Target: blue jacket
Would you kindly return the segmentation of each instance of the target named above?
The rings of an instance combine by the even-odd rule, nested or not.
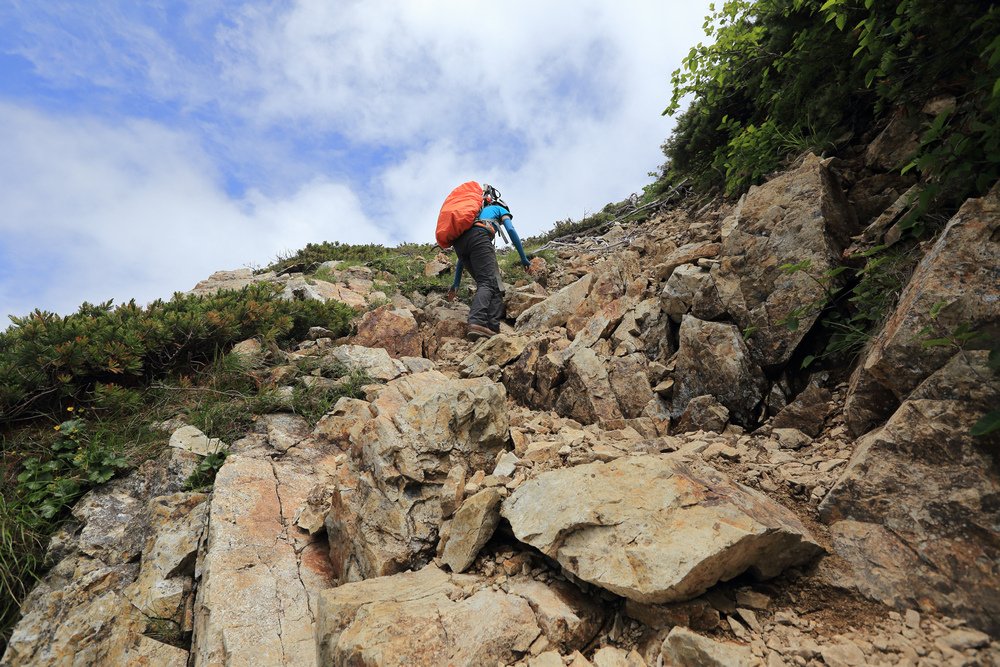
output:
[[[478,219],[487,222],[493,226],[495,230],[502,224],[519,255],[523,266],[527,267],[530,263],[526,256],[520,239],[512,224],[512,215],[509,210],[499,205],[494,204],[483,208],[478,215]],[[459,258],[456,268],[452,289],[458,289],[461,281],[462,272],[464,267],[462,262]]]

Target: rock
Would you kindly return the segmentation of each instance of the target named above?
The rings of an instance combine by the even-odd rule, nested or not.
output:
[[[562,581],[553,581],[547,584],[523,576],[512,581],[509,588],[509,593],[522,597],[529,603],[546,638],[552,645],[565,649],[575,646],[585,646],[597,635],[605,620],[607,612],[600,602],[584,594],[573,584]]]
[[[796,428],[774,428],[772,432],[773,437],[777,439],[781,448],[796,450],[808,445],[812,442],[812,438]]]
[[[968,649],[982,648],[990,645],[990,636],[982,632],[968,629],[959,629],[951,632],[936,641],[956,651],[964,651]]]
[[[970,429],[984,413],[1000,404],[1000,379],[989,370],[986,351],[960,352],[914,390],[884,426],[859,440],[847,468],[819,506],[821,519],[831,524],[834,549],[852,566],[842,581],[868,596],[900,609],[919,607],[966,619],[977,629],[1000,633],[1000,599],[994,593],[1000,586],[1000,575],[993,565],[1000,557],[1000,511],[990,499],[1000,496],[1000,478],[995,465],[996,434],[981,439],[968,434]]]
[[[400,356],[399,360],[403,362],[408,372],[415,374],[432,370],[435,370],[435,363],[429,359],[422,357],[404,356]]]
[[[286,452],[309,436],[312,430],[308,422],[303,418],[297,415],[281,414],[268,414],[261,417],[259,421],[262,422],[266,431],[269,445],[279,452]]]
[[[515,467],[519,460],[519,458],[512,452],[506,451],[501,454],[493,471],[494,476],[512,477],[515,471]]]
[[[479,665],[511,664],[523,658],[542,631],[531,608],[525,598],[488,589],[470,592],[477,588],[478,578],[468,575],[450,575],[430,565],[419,571],[348,584],[319,593],[317,638],[319,663],[325,665],[442,665],[446,664]]]
[[[356,436],[365,422],[374,416],[370,404],[366,401],[342,396],[336,403],[331,411],[324,415],[317,424],[313,432],[314,436],[342,446],[349,444],[351,438]]]
[[[493,534],[499,520],[499,508],[502,497],[496,488],[487,488],[468,498],[454,516],[448,541],[445,545],[441,559],[454,572],[464,572],[473,562],[481,549]]]
[[[565,381],[561,387],[555,406],[559,414],[586,424],[594,423],[602,420],[621,419],[622,415],[605,366],[595,352],[588,347],[577,350],[564,366]]]
[[[442,485],[440,491],[440,500],[443,517],[451,517],[457,509],[461,506],[464,499],[464,490],[466,482],[467,471],[463,465],[459,464],[452,467]]]
[[[561,289],[548,298],[530,307],[521,313],[516,319],[515,328],[518,332],[529,331],[541,331],[555,327],[564,326],[571,315],[576,312],[580,305],[587,297],[593,281],[593,275],[588,273],[577,281]]]
[[[264,357],[264,350],[259,340],[255,339],[247,339],[234,345],[230,353],[238,357],[247,368],[257,368],[263,365]]]
[[[386,384],[371,407],[375,416],[367,420],[352,439],[351,457],[345,466],[338,468],[339,482],[326,523],[331,561],[340,581],[355,581],[423,566],[433,554],[438,540],[437,529],[444,515],[442,505],[442,484],[449,472],[459,465],[468,470],[492,469],[494,460],[507,441],[509,428],[504,387],[485,378],[453,380],[434,370],[404,377]],[[455,503],[455,495],[449,491],[447,502]]]
[[[832,409],[832,396],[829,390],[815,385],[810,385],[776,415],[772,423],[772,428],[795,428],[814,438],[818,436],[826,420]]]
[[[507,317],[516,319],[524,312],[533,306],[546,300],[549,296],[543,287],[537,283],[533,282],[528,285],[511,290],[506,291],[504,297],[504,304]]]
[[[124,594],[146,617],[171,620],[179,626],[184,622],[185,607],[190,605],[189,597],[193,591],[195,559],[207,515],[207,495],[200,493],[180,493],[156,498],[151,501],[151,522],[154,532],[144,549],[139,575],[135,582],[125,589]]]
[[[201,575],[194,613],[193,659],[195,665],[224,664],[315,665],[314,604],[309,595],[334,583],[323,538],[311,536],[293,526],[294,515],[328,464],[321,449],[299,447],[296,453],[272,460],[264,450],[229,456],[215,478],[205,550],[196,567]]]
[[[558,651],[547,651],[537,656],[530,658],[528,662],[528,667],[564,667],[564,663]]]
[[[996,237],[1000,222],[1000,186],[996,186],[984,197],[967,201],[950,221],[931,249],[920,262],[902,293],[895,311],[869,346],[864,358],[852,376],[845,407],[845,419],[851,433],[857,436],[868,431],[889,416],[917,385],[949,360],[953,352],[952,345],[926,347],[924,343],[927,339],[951,336],[961,327],[980,332],[984,338],[965,343],[967,349],[985,347],[984,341],[1000,337],[1000,286],[996,270],[996,257],[1000,256],[1000,240]],[[931,333],[923,333],[929,326]]]
[[[824,663],[830,667],[844,667],[864,665],[869,664],[863,651],[853,642],[843,641],[833,644],[820,646],[820,655],[822,656]]]
[[[508,335],[501,333],[487,339],[480,345],[476,345],[475,354],[479,356],[485,365],[502,367],[508,365],[519,357],[532,339],[527,336]]]
[[[282,298],[289,300],[299,300],[338,301],[352,308],[360,309],[366,306],[368,301],[368,296],[374,297],[378,295],[384,298],[384,294],[371,291],[372,283],[362,284],[352,281],[346,286],[312,278],[307,279],[303,276],[290,275],[284,278],[284,288],[282,292]]]
[[[697,430],[720,433],[725,429],[729,419],[729,410],[710,395],[702,395],[691,399],[677,421],[674,431],[680,433]]]
[[[749,648],[733,643],[715,641],[678,625],[672,630],[663,644],[663,655],[674,664],[690,667],[748,667],[753,664],[753,657]]]
[[[667,281],[678,267],[696,262],[702,258],[712,258],[717,256],[721,247],[720,243],[708,242],[697,242],[684,245],[672,251],[659,263],[655,265],[653,269],[655,278],[659,282]]]
[[[712,395],[730,411],[730,419],[736,424],[747,425],[754,423],[757,409],[765,394],[765,382],[761,370],[750,358],[749,352],[738,330],[730,324],[707,322],[685,315],[680,328],[680,342],[674,379],[672,417],[680,416],[695,396]]]
[[[452,265],[448,256],[440,252],[435,258],[435,259],[425,264],[424,270],[423,272],[425,277],[432,277],[447,273],[452,270]]]
[[[545,338],[530,343],[515,362],[503,369],[502,380],[512,398],[522,404],[539,409],[550,409],[557,399],[556,389],[564,380],[564,359],[560,352],[569,342],[563,338],[556,340]]]
[[[351,368],[357,368],[363,370],[373,379],[387,381],[392,380],[407,372],[406,366],[401,362],[391,358],[386,349],[365,347],[360,345],[341,345],[333,349],[330,353],[331,357]]]
[[[682,316],[687,314],[698,300],[698,295],[711,289],[715,290],[715,284],[709,272],[694,264],[685,264],[675,269],[660,294],[663,304],[663,311],[676,322],[680,322]]]
[[[720,580],[728,580],[747,570],[760,577],[772,577],[790,565],[805,562],[822,551],[798,520],[788,510],[746,488],[732,484],[721,473],[703,465],[695,467],[667,455],[643,455],[546,472],[524,483],[502,504],[502,515],[508,519],[517,538],[543,551],[577,577],[635,601],[657,603],[693,598]],[[665,550],[664,544],[677,545]]]
[[[199,456],[173,447],[129,473],[87,493],[72,509],[73,519],[65,523],[51,539],[45,558],[51,566],[21,605],[21,617],[11,634],[0,665],[147,664],[149,660],[172,667],[186,664],[187,652],[143,636],[153,623],[122,594],[139,576],[144,545],[162,545],[161,560],[151,553],[142,560],[150,581],[189,577],[187,558],[177,554],[185,548],[167,549],[167,544],[186,539],[176,521],[186,522],[184,502],[176,509],[161,506],[162,498],[179,492]],[[150,601],[170,597],[167,590],[149,592]],[[152,560],[165,567],[169,561],[176,565],[174,572],[153,567]],[[182,496],[197,505],[195,493]],[[197,513],[190,521],[196,525]],[[153,575],[157,569],[163,577]]]
[[[593,667],[646,667],[646,663],[636,651],[628,651],[612,646],[604,646],[595,651],[592,661]]]
[[[919,136],[922,120],[918,114],[908,115],[906,109],[900,109],[866,150],[865,161],[867,166],[887,171],[901,169],[916,153],[920,146],[920,140]]]
[[[609,363],[609,370],[608,375],[610,384],[622,415],[626,419],[641,417],[646,406],[654,397],[652,388],[650,384],[646,357],[642,354],[632,354],[627,356],[612,358]]]
[[[840,252],[854,232],[856,223],[841,189],[823,162],[814,155],[808,155],[798,169],[783,174],[761,186],[751,188],[742,205],[736,227],[723,243],[720,256],[721,264],[711,270],[720,299],[741,330],[749,332],[748,344],[759,364],[769,368],[786,364],[819,315],[820,308],[808,308],[826,298],[826,290],[817,281],[828,271],[839,266]],[[808,268],[797,272],[784,271],[779,267],[808,261]],[[788,317],[796,317],[799,325],[791,330],[786,324]]]
[[[704,598],[697,598],[693,600],[665,605],[655,605],[639,603],[628,599],[625,606],[625,611],[628,616],[641,622],[648,627],[656,629],[669,629],[675,626],[682,626],[697,630],[711,631],[716,629],[720,623],[720,613]]]
[[[194,295],[205,296],[214,294],[222,290],[239,290],[256,282],[275,277],[273,272],[259,276],[255,276],[251,268],[244,268],[231,271],[219,271],[212,274],[205,280],[199,282],[189,293]]]
[[[409,357],[420,357],[422,353],[422,342],[416,319],[410,311],[387,305],[365,313],[357,322],[357,333],[351,337],[351,343],[370,348],[383,348],[392,358]]]
[[[748,589],[737,591],[736,597],[736,601],[739,605],[753,609],[762,610],[767,610],[771,602],[771,596]]]
[[[598,262],[592,269],[593,280],[585,299],[580,302],[575,310],[567,319],[565,326],[570,337],[574,338],[587,324],[592,317],[613,302],[627,295],[629,286],[641,273],[637,253],[630,251],[614,254]]]
[[[172,434],[169,442],[169,446],[174,447],[197,454],[201,456],[206,456],[218,452],[226,447],[225,443],[216,438],[209,438],[197,428],[193,426],[185,426],[178,429]]]

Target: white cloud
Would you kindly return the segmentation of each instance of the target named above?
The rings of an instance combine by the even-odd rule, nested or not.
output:
[[[305,184],[293,195],[279,202],[254,192],[242,200],[233,200],[223,192],[219,176],[194,139],[148,122],[131,121],[117,128],[99,120],[60,118],[9,105],[0,105],[0,176],[5,192],[0,222],[4,253],[14,258],[31,258],[30,274],[0,287],[0,314],[23,314],[36,307],[67,313],[83,301],[126,300],[133,297],[143,302],[186,290],[215,270],[266,263],[282,250],[296,250],[314,241],[388,242],[388,237],[367,219],[356,196],[346,186],[320,179]]]
[[[13,36],[7,49],[29,59],[35,72],[52,86],[49,91],[0,99],[0,195],[0,263],[0,315],[39,307],[67,312],[84,300],[152,299],[187,289],[214,270],[268,262],[279,253],[321,240],[352,242],[430,241],[440,201],[452,186],[469,179],[490,181],[503,191],[523,237],[548,229],[557,220],[593,212],[643,186],[662,158],[659,148],[671,125],[659,115],[669,98],[669,75],[698,36],[707,5],[651,0],[478,3],[463,0],[295,0],[285,3],[225,0],[189,6],[168,1],[148,5],[102,0],[86,5],[14,2],[0,13],[0,25]],[[147,121],[130,118],[122,109],[142,109]]]

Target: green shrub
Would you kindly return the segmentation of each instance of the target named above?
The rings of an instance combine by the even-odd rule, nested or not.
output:
[[[944,110],[924,130],[918,155],[905,169],[915,169],[930,186],[914,219],[934,206],[947,206],[985,192],[1000,175],[1000,39],[1000,6],[971,0],[944,3],[933,0],[730,0],[706,19],[705,30],[714,43],[692,47],[681,68],[673,73],[673,94],[665,113],[676,114],[683,99],[693,94],[691,106],[679,117],[674,131],[663,147],[667,160],[661,180],[676,182],[687,177],[700,190],[716,188],[735,194],[758,182],[790,154],[806,148],[829,150],[839,142],[858,137],[901,107],[916,111],[933,95],[952,95],[958,103]]]
[[[30,457],[23,462],[23,471],[16,477],[22,491],[21,498],[36,516],[46,521],[54,518],[71,505],[91,487],[105,483],[129,465],[119,443],[89,433],[86,421],[80,417],[65,420],[54,428],[58,435],[49,446],[51,456],[44,458]]]
[[[78,403],[92,393],[103,402],[126,401],[126,389],[145,386],[172,373],[186,372],[205,364],[239,340],[256,337],[281,343],[304,338],[310,326],[324,326],[343,336],[355,311],[337,302],[281,300],[277,286],[259,283],[238,291],[222,292],[212,296],[177,295],[169,301],[155,301],[144,309],[132,302],[113,308],[110,302],[99,305],[84,304],[77,313],[64,317],[38,310],[26,317],[14,318],[14,325],[0,336],[0,415],[7,421],[26,415],[52,414],[68,402]]]

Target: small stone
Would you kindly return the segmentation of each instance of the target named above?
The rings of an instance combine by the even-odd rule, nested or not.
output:
[[[739,452],[736,448],[720,442],[721,443],[715,443],[706,448],[702,454],[703,458],[709,460],[719,456],[729,460],[736,460],[740,458]]]
[[[755,633],[759,634],[762,632],[762,628],[754,612],[748,609],[742,608],[738,608],[737,613],[743,620]]]
[[[744,626],[732,616],[728,616],[726,620],[735,635],[740,639],[746,641],[750,641],[750,635]]]
[[[830,667],[851,667],[863,665],[867,663],[865,656],[861,649],[855,644],[851,642],[844,642],[820,647],[820,653],[825,663]]]
[[[561,657],[557,651],[547,651],[537,656],[531,658],[528,662],[528,667],[563,667],[563,662]]]
[[[772,436],[776,438],[782,448],[795,450],[804,447],[812,442],[812,438],[798,429],[790,428],[777,428],[772,430]]]
[[[515,471],[516,464],[518,463],[519,459],[513,452],[505,451],[500,456],[492,475],[499,477],[512,477]]]
[[[763,610],[767,610],[771,602],[771,598],[768,595],[748,589],[737,591],[736,598],[737,604],[752,609]]]
[[[905,622],[908,627],[915,629],[919,629],[921,617],[918,611],[911,609],[905,611]]]

